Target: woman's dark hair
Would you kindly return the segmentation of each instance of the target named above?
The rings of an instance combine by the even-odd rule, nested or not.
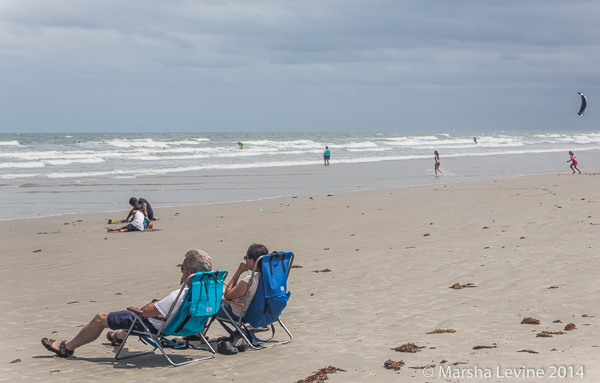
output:
[[[270,254],[268,250],[265,245],[254,243],[253,244],[249,246],[246,256],[251,259],[255,261],[262,256],[265,255]],[[262,269],[262,259],[261,261],[257,266],[257,270],[261,271]]]
[[[439,154],[437,150],[435,150],[434,153],[437,157],[438,156],[439,159]]]

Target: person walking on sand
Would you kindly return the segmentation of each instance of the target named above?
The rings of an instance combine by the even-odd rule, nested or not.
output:
[[[572,151],[569,151],[570,158],[571,159],[566,162],[572,162],[572,165],[571,163],[570,167],[573,172],[574,175],[576,169],[581,175],[581,171],[577,168],[577,161]]]
[[[440,167],[440,163],[439,154],[437,150],[436,151],[434,151],[435,168],[434,168],[436,177],[438,175],[438,171],[442,174],[446,174],[438,167]]]
[[[326,146],[326,150],[325,148],[323,156],[324,160],[324,164],[325,166],[329,165],[330,153],[330,149],[329,151],[328,146]]]

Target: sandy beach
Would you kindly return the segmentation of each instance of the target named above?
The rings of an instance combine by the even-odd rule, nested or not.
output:
[[[592,382],[600,380],[599,286],[596,277],[600,264],[597,254],[600,244],[600,173],[588,172],[582,175],[557,174],[444,184],[443,176],[436,185],[394,189],[280,198],[257,201],[155,209],[161,220],[155,223],[156,231],[139,233],[106,233],[107,219],[123,220],[127,212],[61,216],[0,222],[2,237],[0,279],[2,286],[1,381],[111,382],[156,381],[199,381],[297,382],[323,367],[332,366],[345,370],[329,375],[329,382],[531,381]],[[232,356],[219,355],[214,359],[174,369],[158,354],[117,362],[104,334],[95,342],[76,350],[76,358],[59,359],[41,347],[40,338],[69,339],[98,312],[119,310],[160,298],[177,287],[181,275],[178,266],[187,250],[199,247],[212,256],[214,268],[234,271],[251,242],[263,243],[271,250],[295,252],[295,267],[290,276],[291,298],[282,318],[296,339],[288,344]],[[440,377],[440,366],[444,371],[476,368],[492,370],[492,378]],[[542,377],[506,378],[506,370],[543,369]],[[397,352],[392,349],[410,342],[422,348],[416,353]],[[406,363],[398,372],[383,367],[389,359]],[[410,368],[435,365],[433,378],[424,377],[423,370]],[[187,350],[177,352],[183,359],[198,355],[201,351]],[[538,325],[520,323],[529,316],[540,321]],[[460,289],[448,288],[456,283],[477,285]],[[565,333],[544,337],[536,336],[544,331]],[[214,325],[208,336],[218,336],[222,332]],[[448,333],[426,334],[437,329],[456,331]],[[568,323],[575,324],[576,330],[564,331]],[[566,367],[564,379],[558,366]]]

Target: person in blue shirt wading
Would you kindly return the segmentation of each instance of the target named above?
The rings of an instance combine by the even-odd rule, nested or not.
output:
[[[330,149],[329,151],[328,146],[326,146],[326,148],[324,152],[324,165],[329,165],[330,153]]]

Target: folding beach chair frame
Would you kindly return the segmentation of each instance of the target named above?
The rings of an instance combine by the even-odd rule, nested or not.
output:
[[[270,346],[289,343],[293,340],[293,336],[281,320],[279,317],[277,321],[287,334],[289,338],[283,341],[272,341],[275,334],[275,330],[274,323],[270,324],[272,336],[269,340],[262,340],[254,336],[252,331],[247,328],[244,323],[243,318],[247,310],[245,303],[242,303],[223,299],[221,305],[221,309],[227,317],[229,319],[217,318],[217,319],[225,328],[224,322],[234,326],[236,335],[241,335],[242,339],[252,348],[259,351],[266,343]],[[237,321],[233,319],[224,306],[227,303],[237,305],[242,307],[242,312]],[[260,256],[256,261],[253,268],[248,288],[244,297],[244,302],[248,301],[248,297],[253,282],[257,267],[264,256]],[[293,263],[294,255],[291,252],[289,267],[286,274],[286,286]],[[226,328],[227,331],[233,334],[232,330]],[[256,346],[254,342],[258,342],[258,347]]]
[[[180,366],[203,360],[211,359],[216,357],[216,352],[207,340],[204,335],[208,330],[212,322],[208,316],[205,323],[205,327],[202,333],[198,334],[202,343],[206,345],[212,354],[211,356],[190,360],[179,363],[173,362],[164,349],[162,344],[163,340],[175,349],[187,349],[188,345],[180,345],[172,342],[164,337],[163,331],[167,324],[164,319],[162,325],[157,334],[153,334],[145,323],[141,320],[142,316],[142,312],[136,308],[128,307],[127,309],[135,314],[135,318],[120,346],[115,356],[116,360],[121,360],[140,356],[154,353],[156,349],[159,349],[163,355],[169,362],[172,366]],[[153,347],[152,351],[140,352],[124,356],[120,356],[122,350],[127,340],[130,335],[137,336],[142,343],[149,345]],[[175,300],[167,313],[166,318],[170,317],[173,310],[189,281],[198,274],[212,272],[199,272],[189,276],[182,285],[178,294]],[[133,330],[136,323],[140,323],[144,328],[143,332]],[[223,279],[227,276],[228,272],[224,272]],[[212,271],[217,275],[219,274],[219,271]],[[200,349],[197,347],[191,347],[195,349]],[[184,306],[183,303],[180,308]]]

